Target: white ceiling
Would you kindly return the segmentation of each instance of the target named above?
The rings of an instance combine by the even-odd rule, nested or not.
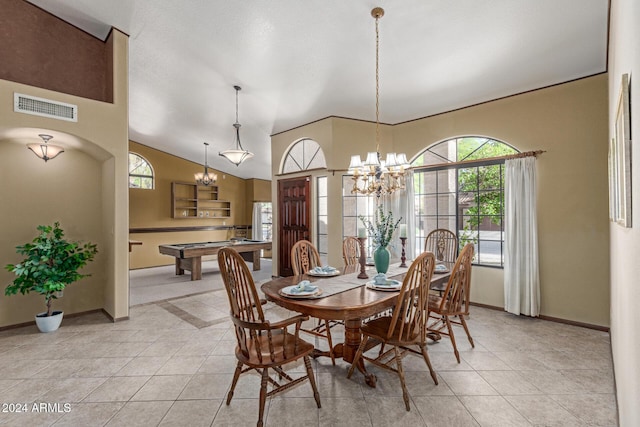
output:
[[[375,22],[369,11],[378,5],[386,10],[380,22],[380,120],[385,123],[398,123],[606,71],[609,0],[374,0],[370,1],[320,0],[109,0],[28,0],[103,40],[112,26],[129,35],[129,66],[130,138],[136,142],[203,164],[205,141],[210,143],[209,164],[214,168],[240,177],[270,179],[270,135],[333,115],[375,121]],[[238,97],[242,144],[256,156],[237,167],[216,154],[234,145],[235,84],[243,88]]]

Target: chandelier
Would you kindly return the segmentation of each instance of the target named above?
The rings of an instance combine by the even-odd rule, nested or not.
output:
[[[27,144],[27,147],[37,156],[42,159],[46,162],[49,160],[54,158],[64,151],[63,147],[51,144],[48,144],[49,140],[53,139],[53,136],[45,134],[40,134],[38,135],[43,141],[43,143],[37,143]]]
[[[352,155],[348,171],[352,176],[354,183],[351,192],[367,195],[374,194],[378,197],[385,194],[389,194],[405,188],[405,169],[409,166],[405,153],[388,153],[383,161],[380,152],[379,107],[379,20],[384,14],[384,9],[377,7],[370,12],[375,19],[376,43],[376,152],[368,152],[366,159],[363,163],[359,155]]]
[[[208,172],[207,153],[207,148],[209,144],[206,142],[204,142],[205,148],[205,158],[204,173],[195,173],[195,179],[197,184],[207,186],[217,183],[217,174]]]
[[[254,154],[244,149],[241,144],[239,132],[241,126],[238,120],[238,93],[242,88],[238,86],[233,86],[236,91],[236,121],[233,125],[236,131],[236,136],[235,149],[230,149],[219,152],[219,155],[225,157],[231,162],[238,166],[244,161],[254,156]]]

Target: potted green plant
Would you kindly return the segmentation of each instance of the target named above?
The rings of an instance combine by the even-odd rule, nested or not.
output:
[[[361,215],[359,218],[365,226],[375,249],[373,254],[375,267],[378,273],[385,273],[388,271],[390,259],[390,253],[387,247],[390,244],[393,234],[397,228],[402,218],[394,222],[393,214],[389,210],[387,214],[384,213],[382,205],[378,205],[375,213],[373,222]]]
[[[64,239],[64,233],[58,221],[52,226],[39,225],[37,229],[40,233],[33,241],[16,247],[16,253],[26,256],[24,260],[17,264],[7,264],[4,269],[14,273],[16,277],[13,282],[6,287],[5,295],[25,294],[36,292],[44,296],[46,301],[47,311],[36,315],[35,319],[39,329],[43,332],[49,332],[57,330],[62,320],[63,311],[52,311],[52,300],[57,298],[57,292],[62,292],[66,286],[90,275],[77,272],[93,259],[98,250],[96,244],[75,242]]]

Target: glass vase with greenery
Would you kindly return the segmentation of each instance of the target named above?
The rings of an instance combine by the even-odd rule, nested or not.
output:
[[[361,215],[359,218],[365,226],[370,239],[376,249],[373,255],[375,265],[378,273],[387,273],[390,259],[390,254],[387,248],[391,241],[394,233],[402,219],[402,217],[395,222],[391,210],[385,214],[382,206],[378,205],[373,217],[373,221]]]
[[[379,204],[373,216],[373,223],[370,219],[360,215],[359,218],[366,228],[369,237],[372,243],[377,247],[387,247],[391,241],[394,233],[403,217],[394,222],[393,214],[390,210],[385,215],[382,205]]]

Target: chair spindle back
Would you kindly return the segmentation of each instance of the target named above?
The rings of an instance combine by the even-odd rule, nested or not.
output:
[[[317,250],[313,244],[307,240],[300,240],[294,244],[291,250],[291,263],[294,275],[301,275],[317,266],[321,265],[319,254]]]
[[[249,269],[240,254],[231,248],[223,248],[218,253],[218,263],[228,296],[231,309],[231,317],[234,324],[239,351],[249,359],[251,347],[255,348],[260,362],[265,362],[263,357],[268,356],[270,363],[275,361],[272,331],[269,326],[269,322],[265,320],[259,296]],[[267,339],[260,339],[266,333]]]
[[[443,293],[443,297],[440,306],[440,310],[453,314],[469,314],[469,302],[471,271],[475,248],[472,243],[467,243],[463,249],[457,259],[446,288]]]
[[[343,258],[345,266],[353,265],[357,265],[359,263],[360,253],[360,242],[356,237],[350,236],[344,239],[343,244]]]
[[[403,342],[415,342],[420,336],[420,341],[424,342],[426,334],[427,308],[429,287],[434,270],[435,264],[435,257],[433,253],[429,252],[423,252],[412,263],[404,279],[393,314],[387,334],[387,339],[394,335],[394,331],[399,332],[396,336]]]
[[[433,252],[437,261],[454,263],[456,261],[458,250],[458,239],[454,233],[446,229],[435,229],[427,235],[425,242],[425,251]]]

